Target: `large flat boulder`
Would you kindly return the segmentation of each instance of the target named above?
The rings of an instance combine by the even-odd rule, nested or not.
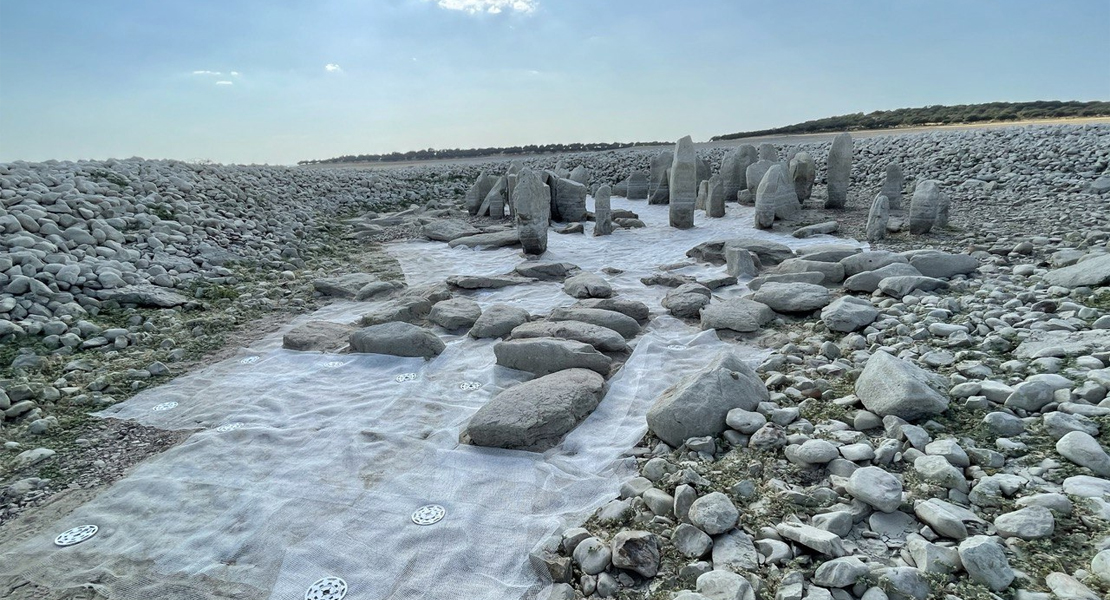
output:
[[[739,332],[753,332],[760,329],[775,318],[773,310],[766,305],[746,298],[739,298],[713,302],[701,310],[701,329],[724,329]]]
[[[326,352],[340,349],[347,344],[353,326],[345,324],[323,321],[309,321],[292,329],[283,336],[283,348],[291,350],[304,351],[319,351]]]
[[[1110,254],[1104,254],[1082,260],[1073,265],[1050,271],[1044,277],[1044,282],[1050,285],[1072,288],[1079,287],[1094,287],[1110,285]]]
[[[448,330],[454,330],[472,327],[482,313],[480,306],[475,302],[467,298],[454,298],[441,301],[433,305],[428,316],[428,320]]]
[[[581,422],[596,408],[604,393],[605,383],[602,376],[590,370],[577,368],[559,371],[517,385],[503,391],[479,409],[468,423],[466,432],[472,444],[481,446],[538,451],[544,451],[558,444],[564,436]]]
[[[640,326],[635,319],[625,314],[611,310],[590,308],[566,307],[554,309],[548,318],[553,321],[579,321],[605,327],[616,331],[629,340],[640,333]]]
[[[969,274],[978,268],[978,260],[968,254],[957,254],[934,250],[917,250],[902,253],[909,260],[909,264],[913,266],[924,276],[938,278],[948,278],[961,274]]]
[[[499,338],[507,335],[516,327],[529,321],[530,315],[524,308],[503,304],[496,304],[488,307],[474,323],[469,332],[470,337],[479,339],[484,338]]]
[[[702,243],[687,251],[686,255],[697,260],[718,264],[726,263],[725,250],[726,246],[742,248],[751,252],[758,257],[762,265],[774,265],[795,256],[794,251],[784,244],[768,240],[753,238],[734,238],[725,240],[718,240]]]
[[[620,313],[630,317],[639,322],[648,320],[650,316],[650,308],[644,303],[639,301],[615,297],[601,299],[583,299],[576,303],[572,308],[583,308],[607,310]]]
[[[443,219],[430,222],[423,227],[422,232],[429,240],[449,242],[458,238],[474,236],[481,234],[480,230],[466,222],[460,219]]]
[[[133,305],[146,308],[170,308],[183,305],[191,301],[190,299],[169,289],[153,285],[141,284],[121,287],[113,289],[101,290],[98,295],[100,299],[106,301],[113,300],[122,305]]]
[[[467,236],[454,239],[448,243],[449,247],[461,247],[484,248],[488,249],[518,245],[520,242],[520,238],[516,230],[501,231]]]
[[[594,371],[604,376],[608,376],[613,360],[596,350],[593,346],[580,341],[549,338],[536,338],[534,339],[510,340],[497,343],[494,347],[497,365],[514,369],[531,372],[537,375],[544,375],[566,369],[583,368]]]
[[[767,283],[761,286],[752,296],[752,300],[765,304],[777,312],[784,313],[808,313],[828,305],[831,300],[829,290],[821,285],[796,282],[794,283]]]
[[[352,351],[362,353],[372,353],[406,357],[422,357],[428,359],[439,355],[445,348],[445,344],[432,331],[404,322],[390,322],[363,328],[351,334],[349,340]]]
[[[703,369],[685,377],[664,392],[648,411],[647,418],[649,429],[663,441],[677,447],[690,437],[714,436],[724,431],[726,427],[725,419],[730,410],[740,408],[753,412],[760,402],[768,401],[769,395],[766,387],[757,374],[732,351],[724,351]]]
[[[363,287],[371,283],[379,281],[378,277],[372,274],[364,273],[351,273],[338,276],[318,279],[313,282],[314,290],[325,296],[341,298],[355,298]]]
[[[834,301],[824,308],[821,313],[821,319],[830,330],[841,332],[852,332],[871,324],[878,316],[879,312],[870,301],[850,296],[844,296]]]
[[[604,352],[622,352],[630,350],[628,345],[623,337],[617,332],[605,327],[577,321],[539,321],[521,324],[510,332],[512,339],[547,338],[569,339],[589,344],[598,350]]]
[[[866,409],[880,416],[893,415],[909,421],[941,414],[947,409],[949,399],[940,390],[947,388],[944,378],[930,373],[908,361],[897,358],[880,350],[871,356],[855,384],[855,391]]]
[[[879,288],[879,283],[884,279],[889,277],[910,276],[921,276],[921,272],[906,262],[900,262],[896,261],[871,270],[864,270],[849,276],[844,282],[844,288],[851,291],[855,291],[872,293]],[[846,274],[848,269],[846,266]]]

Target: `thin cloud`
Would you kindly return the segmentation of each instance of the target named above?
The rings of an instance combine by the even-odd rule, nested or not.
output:
[[[236,77],[240,77],[241,75],[241,73],[236,71],[231,71],[230,74],[231,76]]]
[[[227,80],[221,80],[214,83],[217,85],[229,85],[227,86],[233,85],[233,81]]]
[[[341,67],[337,64],[333,63],[327,63],[324,68],[328,72],[340,72],[342,71]]]
[[[215,76],[219,76],[223,73],[218,71],[202,70],[196,70],[191,73],[194,75],[209,76],[207,75]]]
[[[436,0],[436,4],[443,9],[460,11],[472,14],[485,13],[496,14],[508,10],[526,14],[534,12],[538,6],[538,0]]]

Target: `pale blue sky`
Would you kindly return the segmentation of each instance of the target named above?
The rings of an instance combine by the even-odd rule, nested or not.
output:
[[[0,0],[0,160],[147,157],[290,164],[302,159],[418,149],[600,141],[671,140],[690,133],[698,141],[717,134],[771,127],[832,115],[913,106],[994,101],[1110,100],[1110,0],[958,0],[780,1],[582,0],[378,0],[250,1]]]

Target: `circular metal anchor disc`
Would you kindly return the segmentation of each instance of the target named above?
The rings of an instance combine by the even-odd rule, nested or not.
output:
[[[341,361],[330,361],[323,364],[324,368],[337,368],[341,367],[345,365],[345,363]]]
[[[245,425],[240,422],[232,422],[220,426],[216,428],[216,431],[221,433],[226,432],[232,431],[243,428]]]
[[[156,411],[165,411],[170,410],[178,406],[178,402],[174,401],[166,402],[154,406],[151,410]]]
[[[320,579],[313,583],[306,591],[304,597],[305,600],[341,600],[346,596],[348,589],[347,583],[341,578],[328,576]]]
[[[247,364],[247,365],[256,363],[260,360],[260,356],[249,356],[245,357],[239,361],[242,364]]]
[[[434,524],[442,520],[446,513],[445,508],[439,505],[430,504],[419,508],[412,514],[412,521],[418,525],[425,526]]]
[[[400,374],[395,377],[395,381],[401,383],[403,382],[414,381],[418,378],[416,373],[406,373],[404,374]]]
[[[54,543],[58,546],[64,547],[78,544],[95,536],[98,531],[98,526],[94,525],[85,525],[70,529],[62,533],[55,538]]]
[[[482,386],[482,384],[478,382],[463,382],[458,385],[460,390],[465,391],[474,391],[480,389]]]

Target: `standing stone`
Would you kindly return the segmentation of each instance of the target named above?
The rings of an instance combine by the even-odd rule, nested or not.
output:
[[[787,178],[783,165],[777,164],[771,167],[764,176],[757,190],[756,197],[756,208],[755,225],[759,228],[770,228],[776,218],[788,218],[794,216],[798,210],[798,203],[793,185]]]
[[[693,227],[694,205],[696,197],[697,179],[696,155],[691,137],[686,135],[676,143],[673,160],[669,175],[670,217],[670,225],[675,228],[686,229]]]
[[[799,202],[803,202],[811,197],[813,184],[815,180],[816,172],[815,162],[809,153],[803,151],[797,153],[789,162],[789,177],[793,182],[797,198]]]
[[[725,201],[726,197],[724,190],[723,183],[719,174],[717,174],[709,178],[706,210],[709,217],[716,218],[720,218],[725,216]]]
[[[667,172],[673,162],[674,157],[672,151],[664,150],[651,159],[650,167],[648,196],[650,204],[667,204],[669,201],[669,181]]]
[[[577,222],[585,220],[586,213],[585,202],[587,190],[585,185],[566,178],[554,177],[551,182],[551,219],[560,222]]]
[[[562,178],[568,178],[570,175],[570,171],[567,169],[563,160],[557,162],[556,166],[553,171],[556,176]]]
[[[478,213],[478,216],[484,216],[488,214],[491,218],[500,219],[504,218],[504,213],[506,189],[506,177],[499,177],[490,191],[485,198]]]
[[[909,213],[909,230],[911,234],[921,234],[928,233],[936,222],[941,200],[941,193],[938,180],[923,180],[918,183],[911,199]]]
[[[627,199],[632,200],[644,200],[648,198],[648,180],[646,175],[641,171],[638,170],[631,173],[628,179]]]
[[[708,193],[709,181],[700,181],[698,185],[698,191],[695,206],[695,210],[707,210],[708,198]]]
[[[746,176],[747,188],[752,197],[755,198],[757,189],[766,173],[775,163],[767,160],[760,160],[746,167]]]
[[[946,192],[941,191],[939,201],[936,218],[934,224],[935,227],[944,228],[948,226],[949,219],[950,197]]]
[[[889,219],[889,205],[888,198],[884,195],[880,194],[874,200],[870,210],[866,227],[866,234],[868,242],[875,242],[885,238]]]
[[[696,157],[697,181],[700,186],[700,182],[707,181],[710,177],[712,172],[709,163],[701,157],[695,155]]]
[[[506,203],[510,218],[515,218],[515,206],[513,200],[513,194],[519,175],[516,173],[511,173],[506,176]]]
[[[829,155],[827,168],[828,196],[824,208],[840,209],[846,205],[848,188],[850,180],[853,155],[853,141],[851,135],[847,132],[837,135],[834,139]]]
[[[494,186],[495,180],[492,176],[483,171],[468,191],[465,198],[466,207],[470,215],[477,215],[486,197]]]
[[[546,251],[548,230],[550,218],[550,193],[549,188],[536,173],[526,168],[520,172],[514,191],[517,232],[521,243],[526,254],[540,255]]]
[[[777,148],[773,144],[764,142],[760,144],[758,148],[758,155],[760,160],[767,160],[773,162],[779,162],[779,154]]]
[[[722,180],[724,198],[735,200],[738,192],[746,188],[746,180],[745,173],[746,165],[741,165],[740,149],[736,148],[729,153],[723,158],[719,174]]]
[[[595,203],[595,220],[594,235],[598,236],[611,234],[613,229],[611,217],[610,194],[610,186],[606,185],[602,185],[594,195]]]
[[[892,163],[887,165],[884,182],[883,182],[880,194],[887,197],[890,210],[901,210],[901,205],[904,183],[904,178],[900,165]]]
[[[588,186],[590,177],[589,171],[582,164],[574,168],[569,175],[569,179],[579,183],[584,186]]]

